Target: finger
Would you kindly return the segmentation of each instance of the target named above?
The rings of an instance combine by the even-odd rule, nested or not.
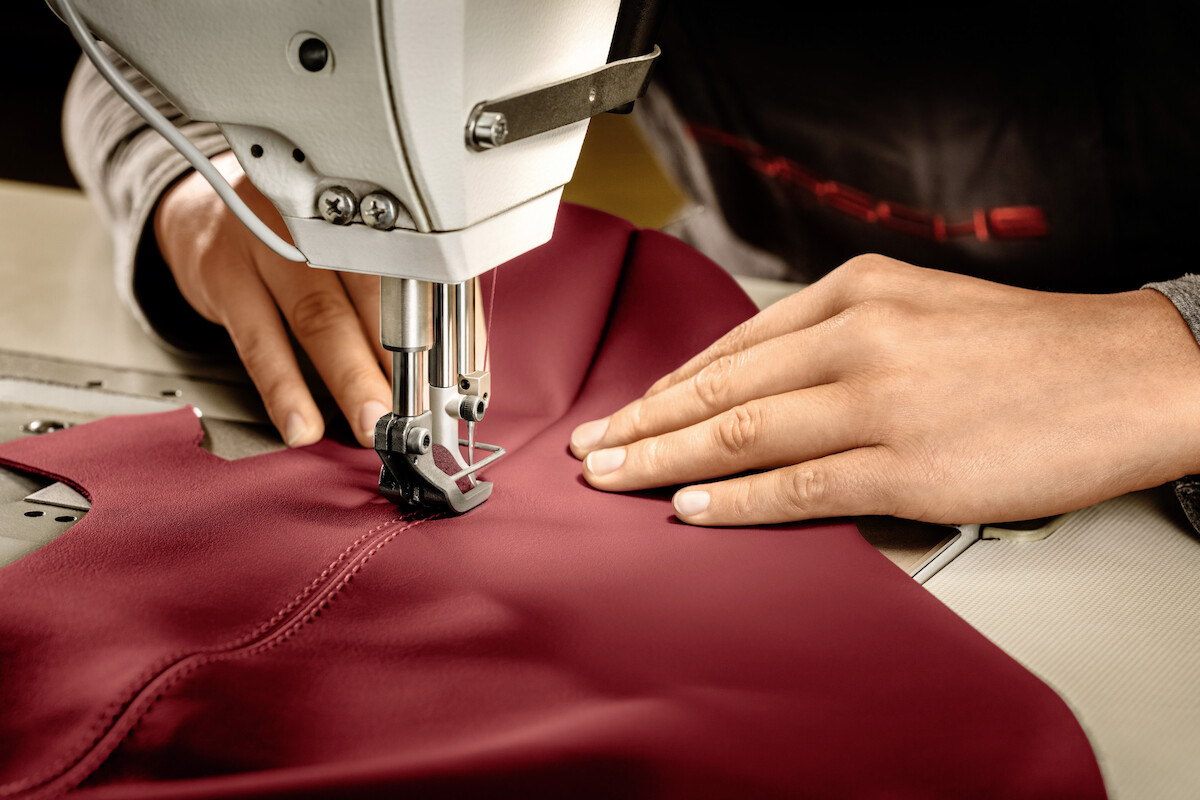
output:
[[[831,381],[839,368],[849,363],[845,337],[829,336],[831,325],[822,324],[770,339],[741,352],[720,357],[689,378],[654,394],[636,400],[606,419],[580,425],[571,436],[571,448],[576,457],[583,458],[592,450],[617,446],[687,427],[757,398],[786,393]]]
[[[391,378],[392,359],[390,353],[382,345],[380,333],[380,280],[378,276],[356,273],[338,272],[337,274],[357,312],[364,334],[372,345],[376,356],[389,379]]]
[[[770,306],[734,328],[677,369],[655,382],[645,394],[651,396],[667,388],[690,378],[716,360],[739,352],[776,337],[817,324],[841,311],[837,286],[831,275]]]
[[[691,377],[717,359],[749,348],[764,341],[804,328],[810,327],[835,316],[856,303],[897,289],[900,284],[909,285],[915,268],[891,258],[869,254],[851,259],[815,283],[770,306],[726,334],[705,350],[651,386],[645,396],[650,396]]]
[[[302,267],[272,257],[260,265],[265,281],[299,342],[311,359],[361,444],[372,445],[374,428],[378,419],[389,410],[390,388],[372,346],[367,339],[354,307],[334,271]]]
[[[708,526],[745,526],[851,515],[884,515],[893,513],[898,490],[896,474],[889,458],[881,448],[865,447],[758,474],[681,489],[672,500],[678,519],[689,524]]]
[[[594,451],[584,461],[583,475],[590,485],[606,491],[628,491],[714,478],[752,469],[771,468],[800,462],[868,444],[857,420],[860,416],[848,407],[846,388],[836,383],[760,399],[735,407],[701,423],[625,446]]]
[[[232,271],[228,276],[223,292],[221,321],[226,328],[250,378],[260,393],[269,416],[287,444],[292,447],[310,444],[320,439],[324,431],[324,421],[301,373],[277,307],[269,292],[257,275],[246,271]]]

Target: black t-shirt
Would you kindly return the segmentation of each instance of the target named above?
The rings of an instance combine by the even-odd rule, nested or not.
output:
[[[691,0],[669,5],[659,39],[664,52],[654,79],[665,87],[696,136],[730,224],[741,237],[788,260],[795,278],[812,279],[860,252],[878,252],[918,264],[1035,288],[1081,291],[1123,290],[1192,271],[1195,232],[1200,225],[1200,71],[1195,25],[1179,11],[1138,4],[1037,5],[897,4],[796,4]]]

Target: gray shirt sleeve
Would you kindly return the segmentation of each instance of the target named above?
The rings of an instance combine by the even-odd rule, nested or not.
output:
[[[1195,338],[1200,344],[1200,275],[1187,274],[1179,278],[1168,281],[1149,283],[1141,287],[1155,290],[1166,296],[1175,306],[1189,327]]]
[[[1166,296],[1175,306],[1187,324],[1198,344],[1200,344],[1200,275],[1187,274],[1179,278],[1169,281],[1150,283],[1142,287],[1155,290]],[[1196,531],[1200,533],[1200,475],[1192,475],[1180,479],[1174,482],[1174,490],[1184,512]]]
[[[153,216],[159,200],[169,187],[191,170],[185,159],[121,99],[86,58],[80,59],[66,91],[63,113],[63,139],[71,169],[113,236],[114,273],[119,296],[149,334],[166,348],[189,356],[228,352],[228,339],[223,330],[200,317],[182,298],[158,249],[153,230]],[[133,68],[110,49],[101,45],[131,83],[209,158],[230,148],[215,124],[190,120]]]

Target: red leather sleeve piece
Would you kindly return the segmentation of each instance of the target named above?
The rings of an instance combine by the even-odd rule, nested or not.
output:
[[[68,791],[96,798],[189,797],[716,796],[1090,798],[1105,796],[1095,759],[1077,722],[1058,697],[871,549],[848,523],[823,523],[740,530],[691,528],[672,521],[668,491],[613,496],[587,488],[565,446],[573,425],[609,412],[754,310],[729,277],[679,242],[591,211],[564,206],[553,242],[498,270],[491,348],[495,401],[481,432],[513,450],[488,472],[498,489],[483,507],[457,518],[403,515],[375,495],[378,461],[374,453],[323,442],[306,449],[226,462],[198,449],[199,423],[189,411],[113,419],[0,446],[0,460],[71,479],[91,494],[94,510],[59,540],[0,571],[0,783],[0,796],[31,797]]]

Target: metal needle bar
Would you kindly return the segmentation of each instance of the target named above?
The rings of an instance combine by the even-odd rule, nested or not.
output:
[[[456,322],[457,312],[456,296],[458,284],[434,284],[433,323],[435,333],[429,368],[429,377],[431,386],[444,387],[456,386],[458,378],[458,357],[457,338],[458,326]]]
[[[392,277],[382,277],[380,287],[381,344],[392,352],[393,370],[393,413],[402,416],[417,416],[424,412],[427,351],[434,342],[433,319],[433,289],[428,282]]]
[[[400,416],[414,417],[424,413],[424,393],[426,368],[426,351],[392,351],[393,374],[392,387],[393,391],[392,412]]]
[[[477,278],[473,278],[457,285],[456,304],[458,370],[461,375],[475,370],[475,295]]]

